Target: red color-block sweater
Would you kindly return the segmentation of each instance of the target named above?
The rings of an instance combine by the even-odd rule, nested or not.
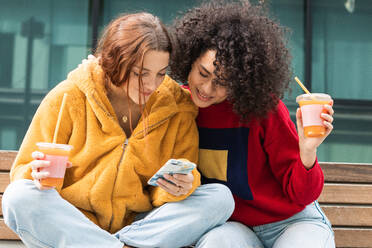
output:
[[[228,101],[205,108],[200,108],[197,120],[200,138],[199,169],[203,176],[202,183],[218,182],[227,185],[231,190],[234,196],[236,205],[231,220],[235,220],[250,226],[255,226],[283,220],[288,218],[304,209],[306,205],[316,200],[321,193],[324,182],[324,177],[317,160],[311,169],[307,170],[301,162],[299,151],[298,137],[294,123],[290,119],[289,113],[284,103],[280,101],[275,111],[269,113],[267,117],[261,120],[253,119],[247,123],[242,123],[239,117],[232,110],[232,106]]]

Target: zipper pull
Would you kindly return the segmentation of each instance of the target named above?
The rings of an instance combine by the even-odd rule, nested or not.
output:
[[[128,144],[128,140],[127,138],[122,146],[124,152]]]

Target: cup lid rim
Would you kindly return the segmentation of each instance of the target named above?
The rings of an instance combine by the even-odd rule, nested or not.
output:
[[[330,100],[332,99],[330,95],[325,93],[313,93],[309,94],[302,94],[296,97],[296,102],[298,102],[300,98],[301,99],[307,99],[312,100],[311,96],[321,98],[318,100]]]
[[[43,148],[53,148],[66,150],[70,150],[74,147],[71,145],[65,144],[61,144],[45,142],[37,142],[36,145]]]

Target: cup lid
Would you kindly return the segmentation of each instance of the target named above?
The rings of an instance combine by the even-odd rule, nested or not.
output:
[[[45,142],[37,142],[36,145],[41,148],[49,148],[65,150],[70,151],[73,147],[72,145],[62,144],[51,143]]]
[[[298,103],[300,101],[310,101],[316,99],[314,100],[325,101],[329,101],[331,100],[331,96],[327,94],[323,93],[313,93],[311,94],[303,94],[296,97],[296,102]]]

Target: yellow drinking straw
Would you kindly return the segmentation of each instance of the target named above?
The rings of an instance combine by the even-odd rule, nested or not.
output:
[[[310,94],[311,94],[307,89],[302,83],[297,76],[294,78],[299,85],[305,92],[305,93]]]
[[[54,132],[53,143],[56,143],[57,139],[58,132],[60,125],[61,120],[64,108],[64,104],[65,105],[68,94],[66,93],[64,93],[62,103],[60,108],[58,117],[56,127]]]
[[[304,91],[305,93],[310,95],[310,96],[313,100],[317,100],[316,99],[308,90],[302,83],[297,76],[294,78],[299,85]]]

